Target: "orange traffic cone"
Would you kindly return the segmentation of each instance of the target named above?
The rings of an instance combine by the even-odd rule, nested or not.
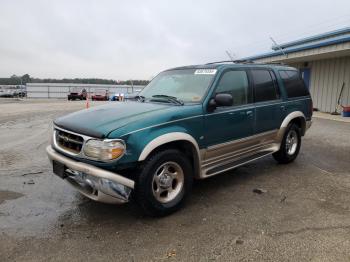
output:
[[[90,108],[89,107],[89,94],[87,94],[86,97],[86,109]]]

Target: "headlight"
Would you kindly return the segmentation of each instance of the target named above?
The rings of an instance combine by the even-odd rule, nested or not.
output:
[[[126,148],[124,142],[121,140],[99,140],[91,139],[86,142],[83,149],[84,153],[87,157],[102,161],[108,161],[115,160],[121,157],[124,153]]]

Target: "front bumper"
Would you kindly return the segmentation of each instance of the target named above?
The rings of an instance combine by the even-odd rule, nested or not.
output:
[[[75,188],[82,194],[91,199],[100,202],[118,204],[128,202],[129,197],[131,192],[134,188],[134,181],[112,172],[96,167],[92,165],[76,161],[65,156],[55,151],[50,145],[46,149],[49,159],[63,164],[65,168],[65,180]]]

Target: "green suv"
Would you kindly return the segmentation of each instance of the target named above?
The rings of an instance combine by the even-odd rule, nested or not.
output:
[[[174,68],[160,73],[140,92],[135,101],[112,103],[73,113],[55,120],[51,146],[47,146],[47,152],[53,166],[54,173],[68,182],[84,195],[93,200],[109,203],[125,203],[132,197],[146,213],[155,216],[162,216],[173,212],[180,208],[190,193],[193,180],[210,177],[271,154],[280,163],[290,163],[297,157],[301,144],[301,138],[311,125],[312,111],[312,100],[297,69],[283,65],[240,63],[219,63]]]

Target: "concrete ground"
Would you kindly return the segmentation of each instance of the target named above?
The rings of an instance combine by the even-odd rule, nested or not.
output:
[[[350,123],[350,117],[343,117],[341,114],[337,115],[333,115],[329,113],[318,112],[314,112],[313,116],[317,118],[332,120],[339,121],[343,122]]]
[[[192,195],[184,209],[170,216],[160,219],[144,217],[134,203],[118,206],[96,203],[81,196],[67,184],[53,175],[45,153],[45,148],[48,143],[52,118],[83,108],[85,103],[77,102],[37,100],[31,101],[0,103],[0,261],[165,261],[211,261],[350,261],[350,123],[315,118],[313,125],[304,138],[300,155],[294,163],[287,165],[279,165],[270,156],[221,175],[195,183]],[[252,192],[258,188],[266,193],[259,194]]]

